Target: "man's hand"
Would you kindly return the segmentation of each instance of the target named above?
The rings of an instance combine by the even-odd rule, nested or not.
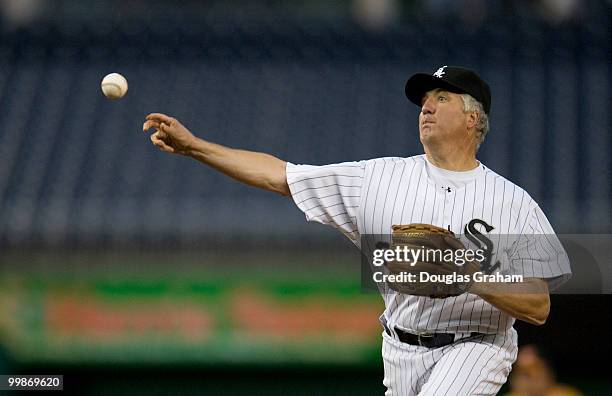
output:
[[[196,138],[191,132],[176,119],[160,113],[152,113],[146,116],[146,120],[143,125],[143,131],[148,132],[151,128],[156,131],[150,135],[150,139],[154,145],[158,147],[162,151],[184,155],[187,155],[194,145]]]

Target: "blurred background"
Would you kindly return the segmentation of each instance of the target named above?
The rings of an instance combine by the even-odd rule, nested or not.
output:
[[[409,74],[434,71],[442,65],[463,65],[477,70],[490,83],[493,94],[490,133],[478,156],[489,167],[525,188],[539,202],[558,233],[603,234],[612,232],[611,0],[340,0],[336,1],[0,0],[0,373],[65,374],[65,387],[86,394],[383,394],[378,316],[383,308],[380,296],[361,292],[358,252],[334,230],[308,223],[290,200],[237,184],[190,159],[159,153],[140,130],[146,114],[159,111],[175,116],[200,137],[232,147],[267,152],[294,163],[322,164],[387,156],[408,156],[422,153],[417,134],[418,109],[405,99],[402,88]],[[612,382],[592,356],[612,354],[604,324],[609,318],[610,296],[554,295],[550,321],[541,329],[517,323],[521,345],[533,344],[543,349],[560,381],[576,386],[583,394],[609,394]],[[103,75],[118,71],[130,81],[127,97],[111,103],[102,96],[99,85]]]

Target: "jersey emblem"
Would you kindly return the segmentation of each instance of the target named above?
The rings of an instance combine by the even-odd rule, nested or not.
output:
[[[500,262],[491,263],[494,247],[493,242],[479,231],[476,227],[477,224],[482,225],[487,233],[488,233],[495,228],[484,221],[480,219],[474,219],[464,226],[464,231],[466,238],[485,252],[485,259],[481,264],[481,270],[485,273],[490,274],[497,270],[500,266]]]

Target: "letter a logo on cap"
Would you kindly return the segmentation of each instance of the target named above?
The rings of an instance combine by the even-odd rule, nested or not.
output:
[[[434,73],[433,72],[433,76],[440,78],[445,74],[444,69],[449,66],[446,65],[441,67]]]

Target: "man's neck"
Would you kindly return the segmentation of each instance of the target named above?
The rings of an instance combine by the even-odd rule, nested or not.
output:
[[[473,170],[478,166],[478,162],[473,154],[469,154],[465,152],[453,152],[446,155],[439,153],[435,153],[425,147],[425,153],[428,161],[433,165],[440,168],[456,172]]]

